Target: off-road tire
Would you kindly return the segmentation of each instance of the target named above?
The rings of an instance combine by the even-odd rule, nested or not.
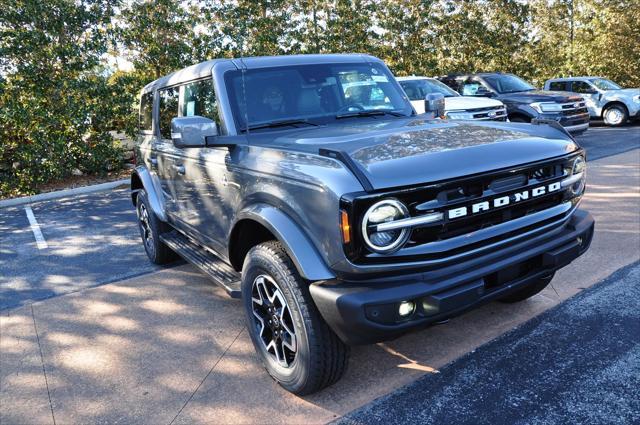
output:
[[[552,274],[539,278],[539,279],[520,289],[510,293],[507,295],[500,298],[499,297],[499,301],[505,303],[514,303],[522,301],[532,297],[540,292],[546,288],[550,283],[554,276],[554,273],[550,273]]]
[[[619,104],[615,104],[608,107],[603,111],[602,116],[604,123],[609,126],[615,127],[624,125],[628,120],[628,113],[627,108],[623,105]],[[615,116],[620,116],[620,120],[615,122],[610,119],[610,114],[614,111],[620,112],[618,113],[620,114]]]
[[[266,370],[283,388],[297,395],[304,395],[312,393],[331,385],[339,380],[346,369],[349,355],[349,349],[328,326],[319,313],[311,297],[309,290],[309,283],[302,278],[280,242],[270,241],[258,245],[251,249],[245,259],[242,271],[242,296],[246,315],[247,327],[256,351]],[[290,312],[297,344],[295,356],[288,368],[279,364],[275,357],[266,350],[266,345],[260,335],[259,325],[254,317],[252,295],[255,282],[261,276],[267,276],[271,278],[286,300]]]
[[[141,189],[137,194],[136,207],[138,222],[138,226],[146,253],[151,262],[160,265],[169,263],[176,259],[176,254],[160,240],[160,234],[170,231],[172,226],[159,220],[151,208],[145,190]],[[142,218],[146,211],[146,224]]]

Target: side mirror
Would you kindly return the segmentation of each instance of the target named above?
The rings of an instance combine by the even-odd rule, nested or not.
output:
[[[199,116],[191,116],[189,117],[181,117],[173,118],[171,122],[171,137],[174,144],[177,148],[192,147],[203,147],[207,146],[207,137],[219,135],[216,123],[211,119]]]
[[[445,108],[445,104],[444,95],[440,93],[430,93],[425,96],[425,114],[429,114],[434,118],[438,118],[444,116]]]
[[[495,96],[495,94],[491,91],[484,87],[480,86],[477,91],[475,95],[478,96],[488,97],[490,98]]]

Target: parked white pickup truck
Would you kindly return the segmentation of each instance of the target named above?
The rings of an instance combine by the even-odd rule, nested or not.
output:
[[[488,120],[507,121],[507,114],[505,106],[501,101],[489,98],[483,97],[462,96],[441,82],[433,78],[417,76],[399,77],[396,78],[407,95],[417,113],[420,114],[424,113],[424,100],[426,95],[432,93],[440,93],[444,95],[445,99],[445,117],[449,119],[482,120]]]
[[[603,119],[606,124],[612,126],[624,125],[628,119],[640,119],[640,88],[630,88],[624,89],[617,84],[605,78],[597,77],[570,77],[568,78],[559,78],[547,80],[544,85],[544,90],[573,92],[579,94],[585,99],[588,110],[592,119]]]

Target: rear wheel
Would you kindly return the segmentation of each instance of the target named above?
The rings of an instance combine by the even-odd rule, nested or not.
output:
[[[137,206],[138,226],[145,250],[151,262],[158,264],[165,264],[175,260],[176,256],[174,252],[163,243],[160,239],[160,234],[164,233],[171,230],[170,226],[158,219],[154,212],[150,207],[146,192],[142,188],[137,195]]]
[[[603,119],[605,124],[611,126],[620,126],[626,123],[628,119],[628,112],[625,106],[617,104],[615,104],[606,108],[603,112]]]
[[[276,241],[269,241],[258,245],[250,250],[245,260],[242,273],[242,295],[245,308],[248,330],[255,348],[269,374],[283,387],[290,392],[300,395],[312,393],[328,386],[339,380],[347,366],[349,349],[326,324],[317,310],[309,293],[308,284],[298,273],[295,267],[280,243]]]
[[[506,303],[514,303],[522,301],[534,296],[546,288],[550,283],[554,276],[554,272],[550,274],[542,277],[531,283],[523,288],[510,293],[507,295],[500,298],[499,301]]]

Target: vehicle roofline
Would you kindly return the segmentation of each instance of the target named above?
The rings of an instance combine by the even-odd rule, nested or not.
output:
[[[142,90],[143,94],[159,88],[166,87],[183,82],[208,77],[211,73],[212,69],[217,63],[226,62],[231,62],[237,67],[242,66],[246,69],[252,69],[283,66],[289,66],[305,64],[311,64],[319,62],[326,63],[347,63],[357,61],[364,62],[375,62],[384,63],[381,59],[367,54],[355,53],[346,53],[342,54],[305,54],[273,56],[264,56],[229,58],[222,58],[201,62],[179,70],[155,80],[146,85]]]

